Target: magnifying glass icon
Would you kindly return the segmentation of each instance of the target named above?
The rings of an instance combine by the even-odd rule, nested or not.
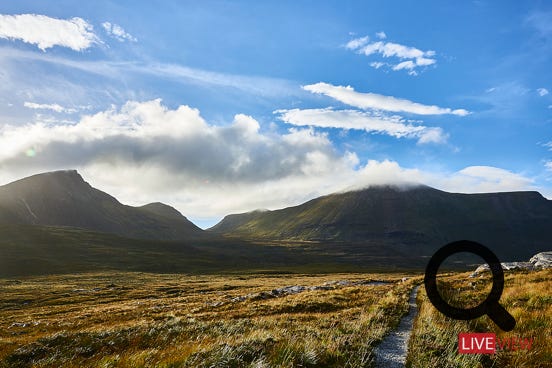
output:
[[[431,258],[426,268],[424,282],[427,295],[429,299],[436,309],[448,317],[460,320],[469,320],[488,315],[495,324],[504,331],[510,331],[515,327],[516,323],[514,317],[507,312],[499,303],[504,287],[504,275],[502,267],[496,255],[488,248],[474,241],[462,240],[447,244],[438,250]],[[438,292],[436,278],[439,267],[444,260],[452,255],[461,252],[466,252],[475,254],[483,258],[489,266],[492,273],[493,283],[491,291],[485,300],[480,304],[474,307],[466,309],[453,307],[446,302]]]

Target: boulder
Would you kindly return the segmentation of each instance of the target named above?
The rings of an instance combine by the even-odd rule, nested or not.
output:
[[[535,255],[527,262],[503,262],[501,263],[503,270],[507,271],[514,270],[530,270],[550,268],[552,267],[552,251],[548,251],[546,252],[542,252]],[[485,272],[488,272],[490,268],[488,264],[485,264],[478,266],[476,270],[469,277],[476,277]]]
[[[535,268],[551,268],[552,266],[552,251],[547,251],[549,252],[542,252],[537,254],[532,257],[531,258],[529,262],[533,264]]]

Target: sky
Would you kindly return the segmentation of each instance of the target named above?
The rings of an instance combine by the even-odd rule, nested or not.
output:
[[[31,175],[52,170],[77,169],[90,185],[110,193],[127,205],[139,205],[159,201],[173,206],[200,227],[210,227],[227,214],[292,206],[322,195],[380,184],[425,184],[445,191],[466,193],[535,190],[552,199],[552,3],[545,1],[120,1],[0,1],[0,185]]]

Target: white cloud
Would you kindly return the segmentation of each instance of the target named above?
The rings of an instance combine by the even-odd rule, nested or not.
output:
[[[116,24],[113,24],[109,22],[105,22],[101,24],[107,34],[111,36],[121,42],[127,41],[136,42],[137,42],[137,39],[133,36],[125,31],[122,27]]]
[[[535,190],[533,179],[524,176],[504,169],[488,166],[470,166],[455,172],[433,172],[416,169],[403,168],[397,162],[388,160],[380,161],[370,160],[365,166],[358,170],[358,174],[356,188],[374,184],[399,183],[422,183],[443,190],[451,192],[470,193],[501,192],[508,191]]]
[[[363,46],[367,43],[369,42],[369,36],[364,36],[366,37],[357,38],[349,41],[345,46],[348,49],[353,49],[353,50]]]
[[[383,66],[386,65],[385,63],[381,62],[371,62],[370,65],[371,66],[376,69],[378,69]]]
[[[43,51],[54,46],[60,46],[70,48],[76,51],[80,51],[88,48],[99,41],[96,35],[94,34],[92,25],[81,18],[75,17],[68,20],[53,18],[43,15],[32,14],[10,15],[0,15],[0,38],[12,40],[20,40],[26,43],[33,44]]]
[[[430,50],[424,51],[414,47],[407,46],[392,42],[378,41],[369,43],[369,36],[353,39],[346,44],[346,48],[367,56],[379,55],[385,59],[395,58],[399,60],[395,62],[385,63],[391,66],[391,69],[397,71],[407,69],[411,75],[417,74],[414,69],[435,64],[436,64],[435,51]],[[385,32],[380,32],[375,35],[381,40],[386,38]],[[370,63],[371,66],[378,65],[377,69],[383,65]]]
[[[546,163],[544,164],[547,171],[552,171],[552,161],[546,161],[548,162],[544,162]]]
[[[539,95],[540,97],[541,95],[541,97],[549,94],[549,91],[545,88],[538,88],[537,91]]]
[[[348,105],[363,109],[369,109],[382,110],[394,112],[402,112],[423,115],[433,115],[450,114],[464,116],[470,114],[466,109],[458,109],[444,108],[433,105],[425,105],[407,100],[394,97],[381,95],[373,93],[365,93],[357,92],[350,86],[335,86],[324,82],[320,82],[315,84],[303,86],[302,88],[313,93],[326,95]]]
[[[313,126],[325,128],[354,129],[364,130],[368,132],[384,134],[398,138],[417,138],[419,144],[432,143],[444,143],[447,138],[446,134],[439,128],[430,128],[423,126],[408,124],[403,121],[403,119],[397,116],[386,116],[354,110],[335,110],[328,108],[323,109],[306,109],[278,110],[274,112],[279,114],[279,118],[286,123],[298,126]]]
[[[24,106],[31,109],[46,110],[51,110],[60,113],[74,113],[78,111],[78,110],[71,108],[67,108],[62,106],[58,104],[39,104],[31,102],[24,102]]]
[[[129,102],[123,106],[83,117],[72,124],[56,125],[39,121],[25,126],[0,125],[0,184],[35,173],[58,169],[77,168],[90,184],[114,195],[124,203],[136,205],[159,201],[173,205],[191,219],[217,219],[227,214],[261,208],[275,209],[298,204],[310,199],[333,192],[375,184],[422,183],[445,190],[462,192],[524,190],[533,188],[533,181],[520,174],[497,168],[478,166],[469,167],[457,172],[435,172],[401,167],[398,162],[389,160],[370,160],[362,165],[354,152],[338,153],[327,135],[303,128],[293,128],[282,134],[262,131],[260,123],[248,115],[237,114],[230,125],[218,126],[210,124],[202,118],[198,110],[187,106],[169,109],[158,100],[143,102]],[[381,129],[392,127],[396,134],[421,134],[435,135],[434,128],[410,127],[406,124],[388,125]]]
[[[349,172],[359,162],[355,155],[350,153],[338,154],[326,135],[307,129],[291,129],[285,134],[261,133],[259,123],[250,116],[238,114],[230,125],[218,126],[208,124],[200,115],[198,110],[185,106],[169,109],[161,104],[160,99],[146,102],[129,102],[119,109],[114,108],[92,115],[85,116],[72,124],[57,125],[40,121],[26,126],[0,125],[0,153],[1,181],[7,173],[24,175],[35,172],[74,167],[90,174],[93,179],[128,202],[154,201],[157,194],[170,204],[178,197],[184,213],[199,216],[221,215],[235,210],[246,210],[261,203],[270,205],[269,194],[274,189],[273,206],[289,197],[302,198],[312,192],[321,178],[329,178],[337,172]],[[241,193],[237,198],[233,193]]]
[[[409,60],[408,60],[395,65],[394,65],[392,69],[395,70],[409,69],[410,70],[414,69],[416,66],[416,65],[413,61]]]

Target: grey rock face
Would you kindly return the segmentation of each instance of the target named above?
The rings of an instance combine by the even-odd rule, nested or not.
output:
[[[531,258],[529,262],[530,262],[537,268],[551,268],[552,266],[552,251],[547,251],[549,252],[542,252],[537,254],[532,257]]]
[[[501,263],[503,270],[507,271],[514,270],[531,270],[551,268],[552,266],[552,251],[548,251],[546,252],[542,252],[535,255],[527,262],[505,262]],[[490,268],[488,264],[485,264],[478,266],[476,270],[469,277],[476,277],[484,272],[488,272]]]

